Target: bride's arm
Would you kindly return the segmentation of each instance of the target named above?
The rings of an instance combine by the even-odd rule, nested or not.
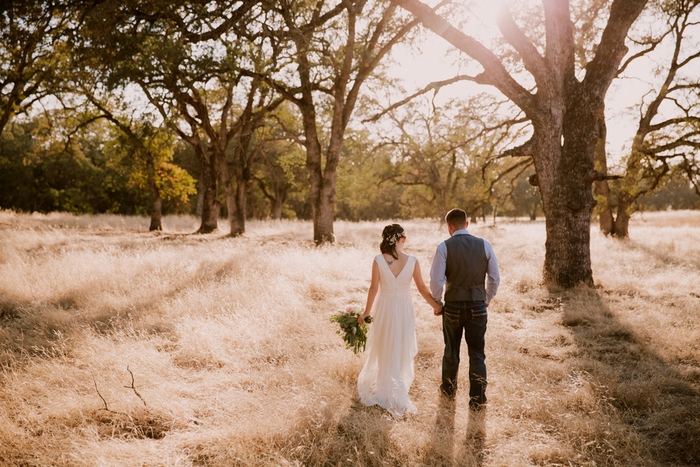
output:
[[[368,292],[367,300],[364,313],[358,318],[358,322],[360,325],[364,324],[364,319],[369,315],[375,298],[378,290],[379,284],[379,271],[377,262],[373,261],[371,280],[370,286]]]
[[[419,292],[430,306],[433,307],[434,311],[436,314],[440,312],[442,308],[440,304],[434,300],[431,293],[429,289],[425,283],[422,276],[419,263],[416,258],[416,262],[413,275],[413,278]]]

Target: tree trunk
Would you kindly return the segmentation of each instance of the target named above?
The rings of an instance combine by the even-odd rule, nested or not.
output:
[[[262,179],[256,178],[259,187],[265,197],[270,203],[270,218],[277,220],[281,220],[284,206],[288,196],[289,186],[283,181],[279,181],[272,179],[271,184],[271,190],[269,191]]]
[[[281,220],[283,211],[284,201],[282,200],[278,197],[272,201],[271,211],[271,215],[272,219],[277,220]]]
[[[315,203],[316,207],[314,219],[314,240],[316,244],[331,243],[335,242],[334,229],[334,213],[338,162],[340,158],[345,125],[341,122],[345,103],[336,95],[336,102],[331,129],[329,145],[326,154],[326,162],[322,172],[319,189]]]
[[[212,183],[207,183],[204,193],[202,215],[200,227],[196,233],[204,234],[213,232],[218,229],[218,221],[221,205],[217,198],[216,182]]]
[[[152,155],[149,153],[145,153],[148,177],[148,183],[151,194],[150,224],[149,231],[162,231],[162,202],[159,190],[156,181],[156,172]]]
[[[611,192],[607,180],[594,182],[593,191],[599,206],[600,206],[599,215],[599,227],[601,232],[605,235],[614,235],[614,220],[612,212],[612,199]]]
[[[315,203],[313,222],[314,228],[314,240],[315,244],[333,243],[335,240],[333,225],[334,215],[335,185],[336,173],[330,174],[333,180],[329,180],[324,177],[324,183]]]
[[[245,215],[240,214],[241,209],[239,200],[240,182],[236,175],[236,187],[234,188],[230,173],[226,161],[224,154],[218,155],[220,175],[224,190],[226,201],[230,231],[229,235],[233,237],[239,236],[245,233]],[[245,209],[245,193],[243,196],[243,212]],[[238,162],[234,171],[238,172]]]
[[[618,197],[617,210],[612,235],[618,238],[627,238],[629,234],[629,223],[632,214],[635,210],[635,204],[639,197],[655,189],[670,170],[670,166],[664,160],[662,165],[648,177],[644,162],[645,154],[645,139],[649,132],[648,129],[649,121],[640,124],[640,128],[634,138],[630,154],[627,160],[626,174],[620,182],[620,192]]]
[[[629,235],[629,222],[632,210],[631,208],[632,204],[629,200],[621,199],[620,200],[617,207],[617,213],[614,224],[612,235],[618,238],[627,238]]]
[[[529,216],[531,221],[535,221],[537,218],[537,212],[539,205],[540,200],[539,191],[538,194],[535,198],[534,200],[532,209]]]
[[[316,117],[312,99],[308,98],[309,104],[300,105],[303,119],[304,131],[306,139],[305,144],[307,154],[306,165],[309,172],[309,196],[311,201],[314,232],[314,242],[318,245],[334,241],[333,226],[333,204],[335,188],[334,183],[331,196],[328,195],[328,187],[326,183],[322,166],[322,152],[316,127]],[[328,162],[325,169],[328,175]],[[335,179],[335,172],[332,177]]]
[[[311,178],[317,181],[310,186],[315,187],[316,193],[310,190],[312,198],[314,235],[314,242],[318,245],[326,243],[332,243],[335,241],[333,220],[334,222],[334,208],[336,185],[336,175],[335,166],[327,161],[325,172],[322,176],[319,170],[311,173]]]
[[[545,282],[568,288],[581,283],[593,285],[590,251],[590,226],[593,207],[595,203],[592,194],[590,177],[594,166],[594,148],[597,141],[595,106],[585,103],[575,90],[569,90],[569,99],[578,101],[578,106],[568,106],[568,112],[564,112],[564,107],[554,109],[548,119],[535,125],[535,151],[539,156],[535,161],[545,217],[546,233],[544,270],[543,274]]]
[[[197,201],[195,214],[197,218],[202,218],[203,207],[204,193],[205,189],[204,188],[204,183],[200,179],[197,184]]]
[[[218,229],[218,221],[221,205],[218,199],[218,185],[217,180],[218,176],[216,164],[216,160],[213,156],[207,158],[201,145],[196,145],[195,150],[200,161],[203,191],[201,223],[197,233],[204,234],[213,232]]]
[[[593,191],[599,211],[599,225],[601,232],[607,236],[613,233],[614,225],[614,221],[612,211],[612,205],[611,192],[607,180],[602,180],[593,182]],[[604,115],[598,119],[597,128],[599,137],[595,149],[595,170],[607,176],[607,156],[605,147],[606,143],[607,130]]]
[[[236,183],[235,198],[235,210],[231,217],[231,236],[238,236],[245,233],[246,212],[247,202],[247,183],[243,178],[239,178]]]
[[[569,288],[581,283],[593,285],[592,272],[590,258],[590,233],[591,211],[584,209],[571,209],[571,197],[560,191],[546,203],[545,220],[547,237],[545,244],[546,249],[543,275],[546,282]],[[590,193],[590,185],[585,183],[585,187]]]
[[[288,195],[288,189],[283,186],[275,190],[275,197],[269,197],[271,204],[271,217],[276,220],[282,220],[283,209],[287,199]]]
[[[154,194],[151,212],[150,217],[150,222],[149,231],[162,231],[162,201],[157,190]]]

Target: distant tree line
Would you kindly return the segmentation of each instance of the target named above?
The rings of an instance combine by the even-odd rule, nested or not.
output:
[[[75,139],[74,149],[70,152],[63,145],[40,147],[42,119],[38,117],[31,121],[12,121],[0,137],[0,208],[28,212],[64,211],[79,214],[111,213],[130,215],[149,215],[150,199],[143,174],[123,150],[125,146],[120,135],[105,125],[95,125]],[[346,142],[338,172],[338,200],[335,206],[335,218],[353,221],[426,217],[432,217],[439,187],[416,183],[416,174],[429,173],[429,170],[414,170],[415,161],[394,159],[392,151],[372,151],[369,140],[353,134]],[[311,218],[311,208],[306,187],[304,157],[301,148],[285,144],[267,144],[253,167],[253,182],[248,187],[247,217],[253,219]],[[539,193],[528,181],[529,171],[489,191],[480,173],[457,172],[450,175],[458,180],[448,198],[439,203],[471,207],[472,223],[494,216],[536,219],[542,216]],[[173,153],[168,163],[158,168],[163,199],[162,214],[198,214],[197,179],[199,174],[197,161],[191,149],[181,141],[175,140],[168,144]],[[639,208],[645,211],[676,209],[700,209],[700,198],[684,176],[669,177],[654,191],[638,199]],[[435,172],[448,176],[450,165],[448,161]],[[612,196],[617,196],[618,190],[614,188]]]
[[[29,212],[112,213],[130,215],[149,215],[151,208],[146,168],[131,154],[122,134],[106,123],[90,125],[73,136],[70,147],[49,138],[52,144],[42,144],[42,135],[49,131],[42,116],[29,121],[14,120],[7,125],[0,139],[0,208]],[[402,159],[395,150],[371,140],[366,132],[350,133],[344,144],[343,153],[338,169],[338,200],[335,205],[335,218],[357,221],[364,220],[428,217],[435,216],[435,202],[444,210],[450,205],[466,206],[475,222],[490,216],[528,217],[533,219],[542,215],[537,189],[528,184],[526,172],[516,179],[488,186],[490,182],[482,180],[480,166],[475,161],[474,170],[455,166],[453,157],[442,158],[416,153]],[[252,219],[311,218],[303,150],[294,143],[267,142],[251,165],[251,182],[247,187],[246,217]],[[162,214],[186,214],[201,215],[201,203],[197,188],[199,173],[198,162],[191,148],[183,142],[175,139],[167,142],[168,154],[156,167]],[[433,174],[433,178],[420,179],[422,174]],[[229,216],[224,205],[223,216]]]

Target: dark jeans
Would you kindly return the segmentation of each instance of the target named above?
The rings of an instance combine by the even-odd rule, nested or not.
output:
[[[442,318],[445,347],[442,365],[442,379],[441,390],[447,397],[454,397],[457,390],[457,378],[460,360],[460,346],[463,332],[468,349],[469,360],[470,406],[479,407],[486,402],[485,392],[487,384],[487,377],[485,361],[485,335],[487,324],[487,308],[483,301],[469,301],[457,302],[449,301],[444,305]]]

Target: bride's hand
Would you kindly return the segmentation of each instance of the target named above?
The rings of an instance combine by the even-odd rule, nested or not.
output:
[[[366,313],[364,313],[358,317],[358,323],[359,325],[363,325],[365,322],[365,318],[370,314]]]
[[[443,308],[441,305],[437,304],[438,305],[433,307],[435,316],[441,316],[443,311],[442,312]]]

